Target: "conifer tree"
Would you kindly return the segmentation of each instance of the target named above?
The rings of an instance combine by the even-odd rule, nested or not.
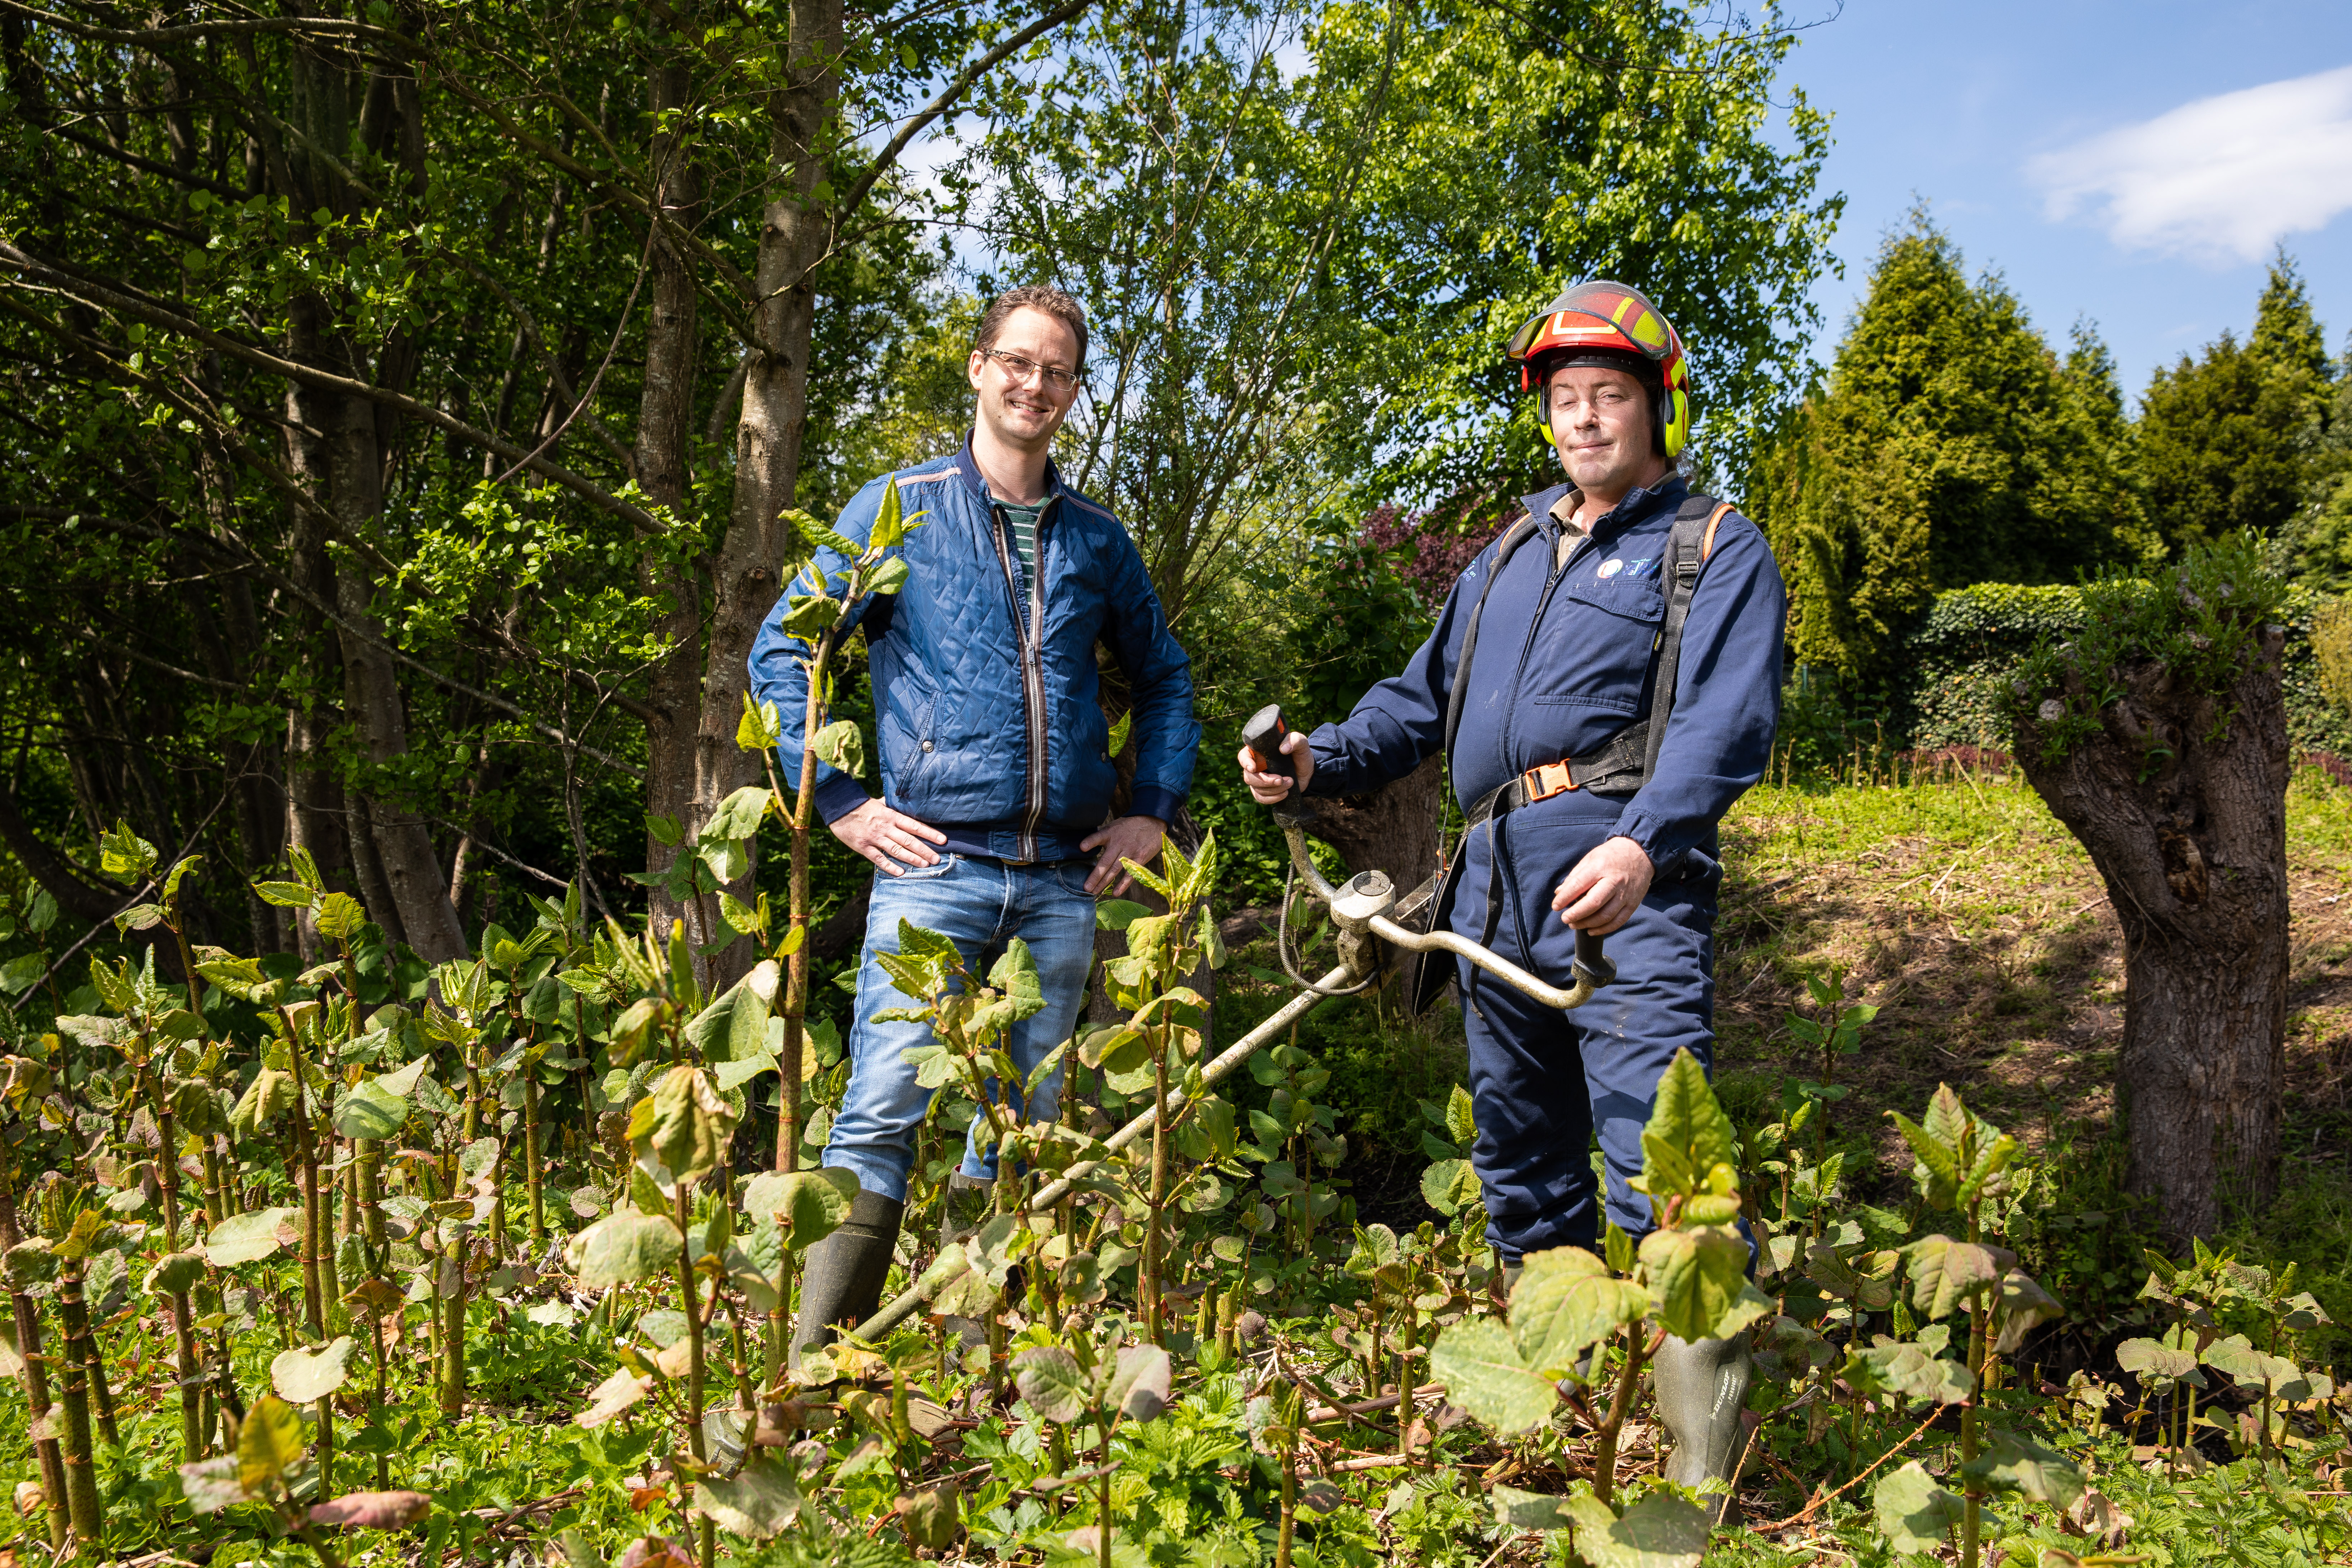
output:
[[[2272,264],[2252,334],[2242,344],[2226,330],[2196,361],[2184,354],[2171,368],[2157,370],[2143,400],[2139,445],[2153,520],[2168,548],[2176,553],[2192,544],[2244,528],[2274,537],[2295,518],[2315,476],[2310,459],[2324,432],[2332,389],[2322,332],[2293,261],[2283,250]]]
[[[1874,268],[1870,289],[1840,346],[1827,384],[1800,409],[1764,465],[1757,500],[1792,591],[1792,640],[1798,660],[1868,687],[1882,671],[1905,627],[1940,591],[1980,582],[2062,583],[2101,564],[2145,558],[2156,546],[2145,525],[2111,359],[2091,328],[2078,327],[2074,351],[2063,364],[2032,324],[2021,302],[1996,274],[1969,282],[1958,249],[1921,211],[1887,240]]]

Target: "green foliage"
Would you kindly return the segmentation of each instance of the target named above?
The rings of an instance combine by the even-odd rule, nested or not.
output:
[[[2220,697],[2259,655],[2259,645],[2286,600],[2286,586],[2264,571],[2258,547],[2250,535],[2234,535],[2192,548],[2180,564],[2147,581],[2105,574],[2082,586],[2083,627],[2068,643],[2042,647],[2021,665],[2011,686],[2013,714],[2032,713],[2047,757],[2053,761],[2101,728],[2101,714],[2121,693],[2117,670],[2128,664],[2155,660],[2169,669],[2179,687]],[[2217,728],[2227,729],[2231,710],[2222,703],[2215,718]],[[2152,731],[2147,745],[2160,743]]]
[[[1839,347],[1828,381],[1796,410],[1759,466],[1749,499],[1790,584],[1792,657],[1866,687],[1902,667],[1898,645],[1939,593],[1986,582],[2050,584],[2111,564],[2137,564],[2157,546],[2142,522],[2111,359],[2090,329],[2081,327],[2063,363],[2051,351],[1997,275],[1969,283],[1957,247],[1920,213],[1881,248],[1867,293]]]

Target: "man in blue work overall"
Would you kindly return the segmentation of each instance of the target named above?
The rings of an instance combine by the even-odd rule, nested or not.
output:
[[[1642,1169],[1641,1136],[1661,1075],[1679,1048],[1712,1063],[1712,933],[1720,879],[1717,825],[1737,797],[1763,775],[1778,721],[1786,594],[1764,536],[1730,508],[1691,494],[1673,464],[1689,430],[1688,381],[1679,339],[1649,300],[1626,285],[1597,281],[1569,289],[1510,342],[1569,480],[1523,499],[1527,514],[1465,569],[1433,633],[1402,674],[1370,689],[1346,720],[1282,742],[1306,794],[1360,794],[1397,779],[1442,749],[1470,828],[1440,910],[1446,927],[1566,984],[1578,930],[1606,935],[1617,979],[1578,1012],[1559,1013],[1459,965],[1478,1137],[1474,1152],[1495,1245],[1514,1277],[1521,1255],[1567,1244],[1597,1249],[1603,1216],[1587,1150],[1596,1130],[1606,1162],[1606,1216],[1635,1239],[1652,1228],[1648,1202],[1627,1184]],[[1725,1476],[1736,1449],[1748,1371],[1743,1345],[1670,1340],[1655,1363],[1661,1404],[1676,1447],[1666,1473],[1685,1486]],[[1281,799],[1291,780],[1258,770],[1244,750],[1244,779],[1262,803]]]
[[[951,938],[970,969],[982,973],[1013,937],[1028,943],[1045,1005],[1013,1028],[1006,1044],[1024,1079],[1073,1032],[1092,963],[1096,896],[1129,886],[1121,860],[1149,863],[1189,789],[1198,742],[1188,658],[1172,638],[1146,569],[1124,529],[1108,510],[1065,486],[1049,458],[1053,438],[1076,399],[1087,342],[1082,310],[1060,289],[1034,285],[1009,291],[982,316],[967,364],[977,408],[971,438],[954,457],[916,465],[866,484],[842,512],[836,530],[862,546],[893,479],[908,515],[924,514],[898,549],[909,570],[901,591],[853,607],[868,646],[884,796],[870,799],[856,779],[821,764],[814,805],[835,836],[876,864],[849,1052],[852,1074],[822,1163],[855,1173],[861,1189],[846,1221],[809,1253],[792,1353],[829,1338],[832,1325],[866,1319],[877,1305],[899,1232],[917,1131],[933,1097],[903,1056],[931,1039],[928,1025],[874,1016],[900,1004],[877,955],[897,951],[901,919]],[[749,658],[754,693],[782,717],[786,777],[800,767],[808,643],[782,630],[798,583],[765,623]],[[1129,684],[1137,762],[1128,814],[1113,816],[1115,771],[1097,692],[1097,645],[1106,646]],[[996,1156],[970,1142],[949,1194],[949,1226],[972,1219]],[[1056,1070],[1027,1097],[1027,1115],[1051,1118],[1061,1082]],[[820,550],[818,564],[835,573],[847,563]]]

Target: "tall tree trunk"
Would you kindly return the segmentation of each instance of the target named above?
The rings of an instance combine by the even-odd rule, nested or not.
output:
[[[2164,664],[2149,659],[2114,671],[2125,695],[2102,708],[2103,730],[2053,763],[2044,759],[2045,725],[2061,717],[2054,700],[2020,724],[2017,755],[2036,793],[2090,850],[2125,932],[2127,994],[2119,1080],[2129,1129],[2131,1186],[2161,1200],[2163,1225],[2177,1240],[2214,1234],[2235,1209],[2263,1205],[2277,1192],[2288,948],[2284,803],[2289,757],[2279,662],[2284,633],[2265,626],[2254,661],[2220,695],[2187,690]]]
[[[401,803],[348,792],[345,828],[371,918],[432,963],[463,958],[467,950],[437,855],[423,819]],[[295,470],[344,534],[363,535],[382,511],[386,457],[398,426],[394,410],[352,394],[297,385],[289,392],[298,426],[291,443]],[[327,563],[328,581],[313,586],[333,604],[346,711],[368,763],[379,770],[398,763],[408,752],[406,701],[373,602],[375,585],[362,562]],[[346,58],[303,43],[291,50],[290,102],[305,144],[288,153],[287,174],[299,210],[353,211],[359,200],[334,160],[351,157],[354,120],[351,100],[354,79]],[[289,310],[290,357],[359,381],[375,376],[394,388],[411,379],[416,357],[413,347],[396,331],[383,345],[380,366],[331,328],[335,314],[322,299],[302,295]],[[396,95],[386,87],[371,133],[381,141],[395,122]]]
[[[698,704],[704,641],[701,563],[647,553],[647,590],[670,599],[659,628],[671,651],[649,673],[648,698],[656,715],[648,723],[647,809],[649,816],[671,819],[683,829],[684,844],[673,847],[649,832],[646,849],[648,871],[663,872],[688,847],[708,814],[698,811],[697,768]],[[681,508],[690,489],[695,389],[699,353],[697,270],[689,252],[666,237],[656,237],[650,248],[650,305],[646,331],[646,363],[635,458],[641,487],[652,503]],[[648,72],[654,132],[648,156],[659,209],[681,226],[691,226],[699,196],[684,115],[693,93],[691,71],[682,47]],[[717,936],[715,900],[673,900],[656,886],[649,889],[649,911],[656,930],[667,931],[674,920],[684,920],[688,939],[699,950]]]
[[[730,522],[711,573],[713,602],[696,740],[695,821],[704,821],[730,792],[761,780],[762,764],[734,743],[749,681],[748,657],[758,630],[781,592],[782,568],[799,555],[799,542],[780,514],[794,504],[804,431],[815,297],[813,273],[830,241],[832,215],[814,195],[827,169],[820,150],[823,131],[836,110],[843,35],[842,0],[795,0],[783,86],[770,95],[771,167],[791,170],[789,179],[764,206],[754,279],[761,299],[752,321],[755,343],[745,367]],[[740,943],[719,959],[721,984],[746,972],[758,955],[748,943]],[[731,890],[747,897],[751,873]]]

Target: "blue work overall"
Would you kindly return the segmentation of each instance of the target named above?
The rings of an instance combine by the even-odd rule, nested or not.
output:
[[[1605,1161],[1608,1217],[1636,1238],[1652,1227],[1647,1201],[1628,1185],[1641,1169],[1640,1138],[1662,1073],[1681,1047],[1712,1068],[1713,931],[1720,879],[1717,827],[1725,811],[1765,773],[1779,714],[1786,599],[1780,574],[1760,531],[1735,511],[1720,518],[1683,628],[1670,716],[1649,779],[1629,794],[1565,788],[1473,827],[1444,921],[1556,984],[1568,984],[1575,934],[1549,906],[1556,888],[1584,856],[1611,837],[1629,837],[1652,858],[1655,879],[1631,922],[1606,939],[1618,978],[1580,1010],[1560,1013],[1461,966],[1472,1094],[1480,1131],[1471,1157],[1483,1185],[1491,1240],[1507,1260],[1559,1245],[1597,1246],[1602,1212],[1589,1149],[1596,1130]],[[1650,712],[1666,602],[1661,567],[1686,486],[1675,477],[1628,496],[1581,537],[1564,523],[1576,500],[1567,485],[1524,498],[1536,531],[1500,565],[1491,544],[1455,583],[1435,629],[1401,674],[1370,689],[1347,719],[1311,734],[1314,795],[1360,794],[1402,776],[1444,745],[1448,701],[1471,610],[1486,595],[1450,766],[1464,810],[1521,774],[1598,754]]]

